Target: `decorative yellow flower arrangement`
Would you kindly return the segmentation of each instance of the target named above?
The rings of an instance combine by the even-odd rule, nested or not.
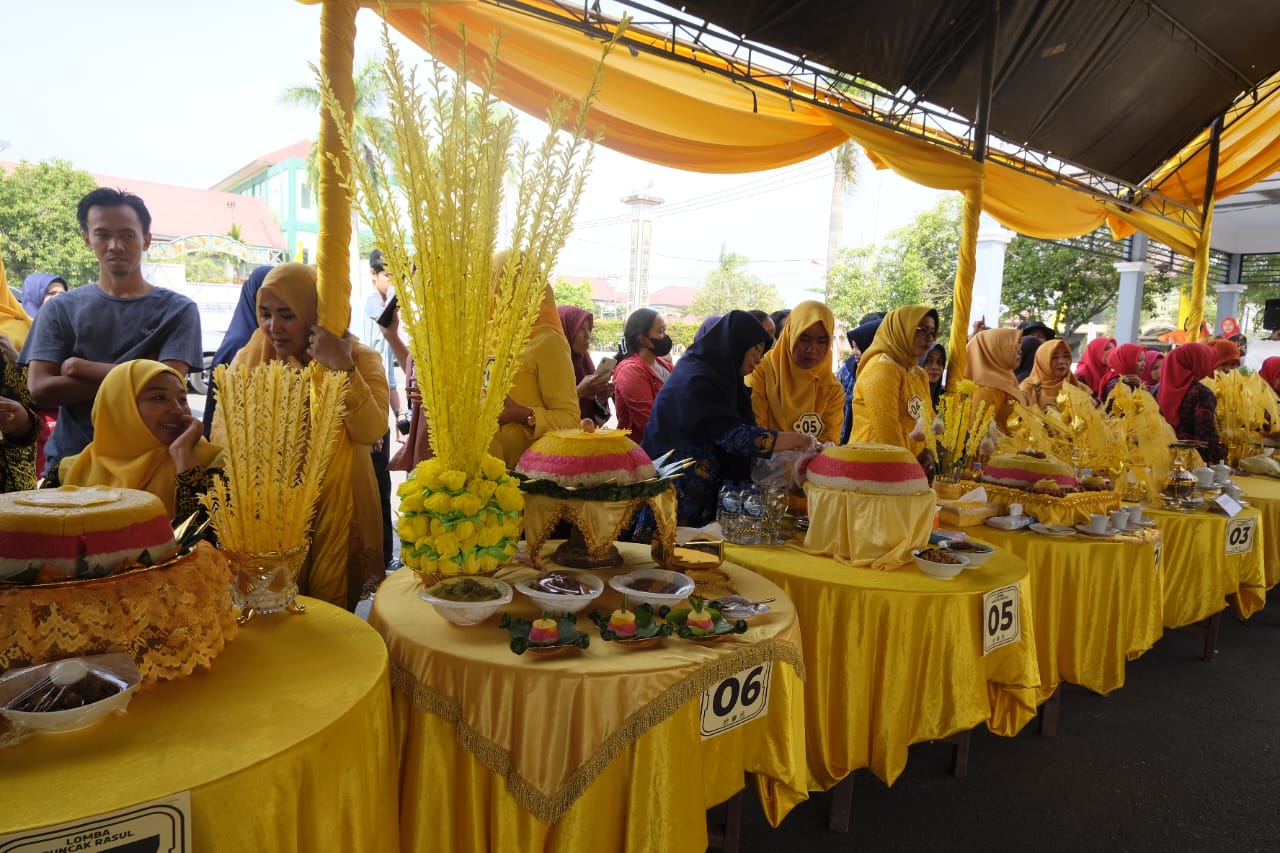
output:
[[[970,469],[983,451],[983,441],[988,437],[995,414],[991,406],[982,400],[975,404],[972,397],[978,386],[972,380],[958,381],[955,391],[943,394],[933,426],[938,477],[944,480],[957,480]],[[991,449],[985,448],[988,455]]]
[[[421,75],[405,65],[384,24],[383,45],[387,58],[381,72],[387,84],[390,139],[376,139],[371,153],[357,143],[352,128],[323,80],[327,108],[335,116],[350,162],[371,162],[373,169],[346,169],[339,158],[331,157],[341,181],[356,195],[394,280],[401,320],[415,363],[435,460],[418,468],[400,491],[402,519],[399,528],[408,563],[422,575],[465,574],[491,570],[514,551],[523,499],[503,468],[488,452],[557,255],[567,239],[590,165],[594,142],[586,118],[602,82],[604,62],[626,25],[625,19],[603,51],[589,90],[575,103],[558,97],[547,112],[548,136],[536,147],[518,139],[514,112],[502,108],[495,94],[499,38],[494,41],[484,61],[471,61],[465,43],[456,75],[432,58]],[[509,231],[500,234],[508,183],[515,184]],[[435,25],[428,16],[427,50],[435,51]],[[509,250],[509,263],[496,251],[501,245]]]
[[[524,497],[515,478],[509,476],[502,460],[487,454],[482,461],[480,473],[469,477],[464,471],[449,468],[439,459],[431,459],[418,464],[397,491],[401,501],[397,532],[402,541],[401,559],[415,571],[430,576],[492,572],[515,554],[520,533]]]

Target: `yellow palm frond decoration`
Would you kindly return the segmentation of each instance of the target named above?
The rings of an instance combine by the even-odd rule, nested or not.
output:
[[[515,115],[501,106],[495,95],[499,40],[495,39],[483,64],[471,62],[465,32],[456,75],[434,58],[425,67],[426,88],[420,86],[417,70],[407,67],[383,24],[390,135],[371,154],[376,168],[345,171],[338,157],[331,157],[344,184],[355,194],[395,281],[402,321],[417,368],[418,383],[431,424],[430,446],[446,469],[479,475],[554,263],[567,238],[591,162],[594,143],[586,124],[587,112],[600,87],[605,59],[627,24],[625,20],[605,46],[592,83],[575,108],[566,99],[556,99],[549,110],[547,137],[536,147],[517,139]],[[510,234],[500,233],[506,181],[512,176],[516,186]],[[353,162],[366,158],[348,122],[339,120],[343,143]],[[502,263],[494,258],[498,247],[508,248],[518,263]],[[326,107],[338,117],[342,114],[326,84]],[[427,50],[435,50],[434,24],[428,15]],[[391,180],[374,183],[376,174]]]
[[[1261,452],[1258,442],[1258,432],[1264,428],[1274,431],[1280,423],[1280,401],[1273,390],[1260,375],[1254,372],[1242,369],[1217,373],[1214,377],[1201,380],[1218,398],[1215,418],[1220,440],[1226,445],[1229,459],[1233,465],[1241,459]]]
[[[290,550],[307,544],[316,502],[342,426],[347,375],[311,364],[300,370],[276,360],[251,368],[219,366],[215,370],[219,419],[224,428],[225,474],[214,476],[211,489],[201,499],[208,512],[222,548],[247,554]]]
[[[1128,471],[1137,487],[1137,496],[1157,496],[1164,487],[1172,464],[1171,444],[1177,440],[1175,432],[1161,413],[1156,399],[1146,389],[1134,389],[1121,382],[1116,385],[1109,399],[1109,418],[1122,437]]]

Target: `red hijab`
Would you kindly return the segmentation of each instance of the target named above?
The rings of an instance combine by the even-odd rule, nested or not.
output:
[[[1076,372],[1077,378],[1083,383],[1090,388],[1096,397],[1101,398],[1109,372],[1104,360],[1106,351],[1109,346],[1114,346],[1116,342],[1114,338],[1105,338],[1099,337],[1090,342],[1083,353]]]
[[[1266,359],[1262,364],[1259,370],[1259,374],[1271,389],[1275,390],[1277,378],[1280,378],[1280,356],[1274,356]]]
[[[1211,341],[1210,343],[1216,354],[1215,369],[1229,363],[1234,362],[1238,365],[1241,360],[1241,353],[1238,345],[1232,341],[1220,338]]]
[[[559,305],[557,310],[564,332],[571,346],[571,357],[575,371],[575,380],[580,383],[585,377],[595,372],[595,367],[589,352],[581,355],[572,351],[572,345],[580,329],[586,324],[593,321],[593,314],[579,307],[571,305]]]
[[[1194,383],[1213,375],[1217,356],[1213,347],[1200,343],[1192,343],[1176,347],[1165,360],[1158,391],[1158,401],[1163,416],[1175,429],[1180,423],[1179,408],[1186,394]]]
[[[1155,367],[1161,363],[1165,357],[1165,353],[1159,350],[1149,348],[1146,352],[1145,366],[1141,376],[1143,384],[1149,389],[1157,384],[1153,376]]]
[[[1126,343],[1118,346],[1110,351],[1107,355],[1107,363],[1110,374],[1108,378],[1115,376],[1138,375],[1138,361],[1145,353],[1145,349],[1138,344]]]

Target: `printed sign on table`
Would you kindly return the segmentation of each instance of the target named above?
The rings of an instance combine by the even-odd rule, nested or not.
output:
[[[1232,518],[1226,525],[1224,554],[1228,555],[1249,553],[1253,550],[1257,521],[1257,517]]]
[[[766,662],[741,671],[708,688],[702,695],[700,720],[701,738],[705,740],[747,723],[764,715],[767,711],[771,678],[772,662]]]
[[[990,591],[983,596],[983,656],[998,648],[1020,640],[1020,592],[1016,584]]]
[[[0,853],[140,853],[144,851],[161,851],[165,853],[192,853],[190,791],[109,813],[24,832],[0,836]]]

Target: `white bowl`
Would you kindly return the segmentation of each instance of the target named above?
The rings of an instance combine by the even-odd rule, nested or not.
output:
[[[981,542],[952,540],[947,543],[946,548],[969,560],[966,569],[975,569],[991,558],[995,551],[993,546]]]
[[[693,593],[695,585],[693,580],[683,573],[655,568],[634,570],[628,573],[610,578],[608,586],[625,595],[632,606],[648,602],[656,611],[661,605],[673,606],[681,602]],[[676,586],[676,591],[669,593],[651,592],[632,588],[630,583],[640,580],[657,580]]]
[[[464,576],[459,578],[449,578],[436,584],[420,593],[420,597],[431,604],[442,617],[451,623],[464,626],[480,623],[492,616],[501,606],[510,603],[513,597],[512,587],[503,581],[492,578],[468,578]],[[470,580],[490,586],[500,592],[499,597],[481,601],[458,601],[440,597],[438,593],[447,585],[457,583],[462,580]]]
[[[139,670],[133,660],[123,652],[67,659],[81,661],[89,673],[113,683],[119,687],[117,692],[103,699],[80,707],[57,711],[17,711],[3,707],[36,683],[48,678],[52,669],[63,661],[54,662],[12,671],[0,679],[0,713],[16,727],[34,731],[55,733],[73,731],[87,727],[110,713],[124,713],[141,679]]]
[[[952,579],[961,573],[969,563],[968,558],[957,553],[953,555],[959,562],[954,564],[933,562],[920,556],[920,552],[928,549],[920,549],[912,552],[913,559],[922,572],[931,577],[938,579]]]
[[[604,582],[594,575],[578,571],[556,570],[556,573],[571,576],[579,581],[591,591],[583,594],[561,593],[551,592],[533,586],[534,582],[552,572],[547,572],[516,582],[515,587],[518,591],[527,596],[536,604],[541,611],[560,613],[577,613],[585,609],[591,602],[602,594],[604,589]]]

